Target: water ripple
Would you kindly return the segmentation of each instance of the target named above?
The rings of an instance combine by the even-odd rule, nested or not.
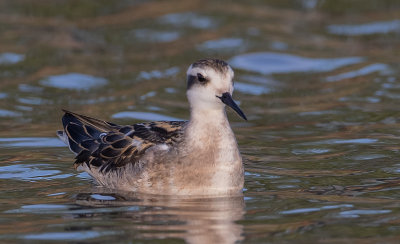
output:
[[[93,198],[93,199],[100,200],[104,200],[109,201],[116,200],[116,198],[112,196],[103,195],[99,194],[93,194],[89,196]]]
[[[7,52],[5,53],[1,53],[0,56],[0,65],[5,64],[15,64],[24,60],[25,59],[25,55],[21,54],[19,54]]]
[[[242,93],[254,95],[259,95],[266,94],[271,92],[271,90],[265,87],[258,85],[249,84],[240,82],[235,82],[234,86],[236,90]]]
[[[45,180],[63,178],[67,178],[71,176],[71,174],[61,174],[61,171],[53,169],[46,169],[50,165],[42,164],[14,164],[16,165],[0,166],[0,179],[12,179],[26,181]]]
[[[18,90],[22,92],[34,93],[43,91],[43,87],[40,87],[27,84],[21,84],[19,85],[18,86]]]
[[[390,69],[388,65],[379,63],[377,63],[369,65],[357,70],[344,73],[332,76],[326,77],[325,81],[330,82],[339,81],[345,79],[356,78],[354,77],[364,76],[375,72],[379,72],[382,74],[387,73],[391,70]]]
[[[22,115],[21,113],[9,110],[1,109],[0,110],[0,117],[18,117]]]
[[[238,48],[243,47],[244,43],[243,39],[237,38],[220,38],[222,39],[212,40],[206,41],[196,47],[200,50],[214,49],[225,50],[234,49]]]
[[[235,56],[229,62],[233,67],[263,74],[287,73],[300,72],[325,72],[334,70],[341,67],[359,63],[365,59],[361,57],[328,58],[308,58],[289,54],[269,52],[264,52],[262,53],[252,53]]]
[[[361,216],[359,215],[371,215],[384,214],[392,212],[391,210],[351,210],[347,211],[343,211],[339,213],[339,217],[350,218],[357,218]]]
[[[159,114],[150,112],[140,112],[128,111],[124,111],[122,112],[117,113],[113,115],[112,114],[112,118],[119,119],[135,119],[139,120],[156,121],[176,121],[183,120],[178,118],[177,118]]]
[[[145,42],[171,42],[176,40],[180,38],[180,33],[176,31],[159,31],[147,29],[138,29],[133,31],[134,36],[138,39]]]
[[[366,138],[357,138],[355,139],[331,139],[313,142],[309,142],[301,143],[301,145],[316,145],[335,144],[368,144],[377,143],[378,141],[378,139]]]
[[[144,71],[140,72],[137,78],[138,80],[145,79],[143,80],[157,79],[169,77],[177,74],[180,70],[178,67],[172,67],[165,70],[161,70]]]
[[[140,95],[140,100],[146,100],[148,98],[153,97],[158,93],[154,91],[150,91],[152,92],[149,92],[141,96]]]
[[[357,160],[373,160],[387,157],[386,155],[378,154],[360,154],[362,155],[357,155],[352,157],[352,159]]]
[[[78,90],[88,90],[96,87],[103,86],[107,84],[107,79],[101,77],[97,77],[89,75],[77,73],[69,73],[65,74],[57,75],[47,77],[47,78],[40,81],[40,85],[51,87],[63,89]]]
[[[269,44],[271,45],[269,45],[271,49],[278,50],[280,51],[287,50],[289,46],[288,45],[288,44],[284,42],[275,41],[271,43]]]
[[[47,103],[50,103],[50,101],[40,98],[36,97],[30,97],[28,98],[18,98],[17,101],[24,104],[35,105],[39,105]]]
[[[400,20],[393,20],[389,21],[385,21],[373,22],[363,24],[349,25],[329,25],[327,28],[328,32],[332,34],[343,35],[355,36],[360,35],[385,34],[392,32],[399,32],[400,28]]]
[[[33,204],[31,205],[25,205],[21,207],[21,209],[34,210],[50,210],[48,209],[56,210],[60,210],[60,209],[64,210],[69,209],[69,207],[68,205],[52,204]]]
[[[102,230],[100,231],[84,231],[62,232],[51,232],[36,234],[28,234],[23,236],[22,239],[31,240],[60,240],[58,241],[64,240],[62,241],[70,240],[74,241],[90,239],[96,238],[107,235],[116,235],[120,234],[120,232],[114,231],[106,231]]]
[[[296,149],[292,150],[292,153],[298,155],[307,155],[318,154],[322,154],[332,151],[329,149],[312,148],[310,149]]]
[[[342,204],[338,205],[332,205],[315,208],[303,208],[288,210],[282,211],[278,213],[286,215],[291,214],[299,214],[306,213],[315,212],[323,210],[328,210],[342,208],[350,208],[354,206],[351,204]]]
[[[211,18],[194,13],[190,12],[185,12],[183,13],[174,13],[168,14],[163,16],[158,19],[160,23],[173,25],[179,27],[191,27],[199,29],[207,29],[212,28],[216,26],[216,24]]]
[[[19,138],[0,138],[0,147],[24,147],[22,148],[29,147],[65,147],[65,145],[62,141],[57,138],[37,137],[21,137]]]
[[[319,208],[302,208],[298,209],[295,209],[291,210],[281,211],[280,214],[294,214],[307,213],[319,211],[322,209]]]

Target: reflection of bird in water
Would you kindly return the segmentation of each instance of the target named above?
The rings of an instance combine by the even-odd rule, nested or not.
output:
[[[198,60],[190,66],[187,72],[187,95],[191,109],[190,121],[149,122],[126,126],[122,126],[66,111],[62,119],[64,130],[57,133],[76,155],[75,168],[88,172],[99,184],[109,188],[155,194],[174,195],[230,195],[241,194],[244,180],[242,160],[238,149],[236,140],[229,124],[224,108],[226,104],[235,110],[242,118],[246,119],[244,114],[231,97],[233,90],[233,71],[226,62],[216,59]]]
[[[114,192],[112,189],[98,188],[89,193],[78,193],[76,203],[82,206],[95,207],[100,210],[90,214],[81,214],[75,216],[83,221],[93,218],[98,219],[107,218],[109,223],[114,220],[119,223],[122,221],[125,223],[122,229],[120,225],[115,224],[115,229],[120,235],[133,235],[128,237],[133,240],[138,239],[164,239],[169,238],[178,239],[182,239],[189,243],[217,243],[221,244],[228,243],[236,243],[243,239],[243,225],[236,222],[243,218],[245,204],[242,196],[204,198],[183,198],[140,194],[133,192]],[[114,231],[112,225],[98,226],[96,230],[100,232]],[[101,211],[103,208],[98,207],[110,207],[111,205],[115,208],[105,208],[109,211]],[[120,232],[124,230],[124,234]]]

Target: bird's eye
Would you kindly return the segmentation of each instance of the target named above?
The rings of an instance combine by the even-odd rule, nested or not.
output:
[[[204,82],[208,80],[202,75],[203,74],[198,73],[197,72],[197,77],[200,82]]]

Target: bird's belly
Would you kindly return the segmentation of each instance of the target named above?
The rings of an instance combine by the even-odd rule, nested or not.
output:
[[[242,193],[244,179],[243,174],[243,168],[241,162],[238,162],[234,164],[229,164],[226,166],[219,165],[221,166],[193,167],[190,165],[177,165],[171,166],[167,169],[164,164],[161,168],[153,169],[143,176],[141,186],[136,188],[140,191],[155,194],[180,195],[236,195]]]
[[[243,167],[241,160],[233,162],[219,163],[208,163],[203,160],[201,164],[198,160],[194,159],[191,161],[174,161],[159,163],[152,163],[147,165],[140,173],[132,166],[128,164],[119,171],[100,172],[94,168],[90,168],[84,167],[83,170],[88,172],[96,181],[100,185],[118,190],[142,192],[142,193],[164,195],[193,195],[206,196],[238,195],[242,193],[244,180]]]

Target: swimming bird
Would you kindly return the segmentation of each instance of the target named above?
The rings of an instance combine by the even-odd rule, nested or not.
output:
[[[99,185],[118,190],[164,195],[194,195],[198,196],[233,195],[241,194],[244,182],[244,172],[242,160],[234,134],[229,124],[225,110],[225,105],[230,107],[246,120],[246,116],[232,98],[234,73],[232,69],[225,61],[217,59],[203,59],[193,63],[187,70],[187,97],[190,104],[190,121],[167,121],[147,122],[130,125],[119,125],[64,110],[65,114],[62,118],[63,130],[56,133],[67,144],[72,152],[76,154],[75,168],[89,173]]]

